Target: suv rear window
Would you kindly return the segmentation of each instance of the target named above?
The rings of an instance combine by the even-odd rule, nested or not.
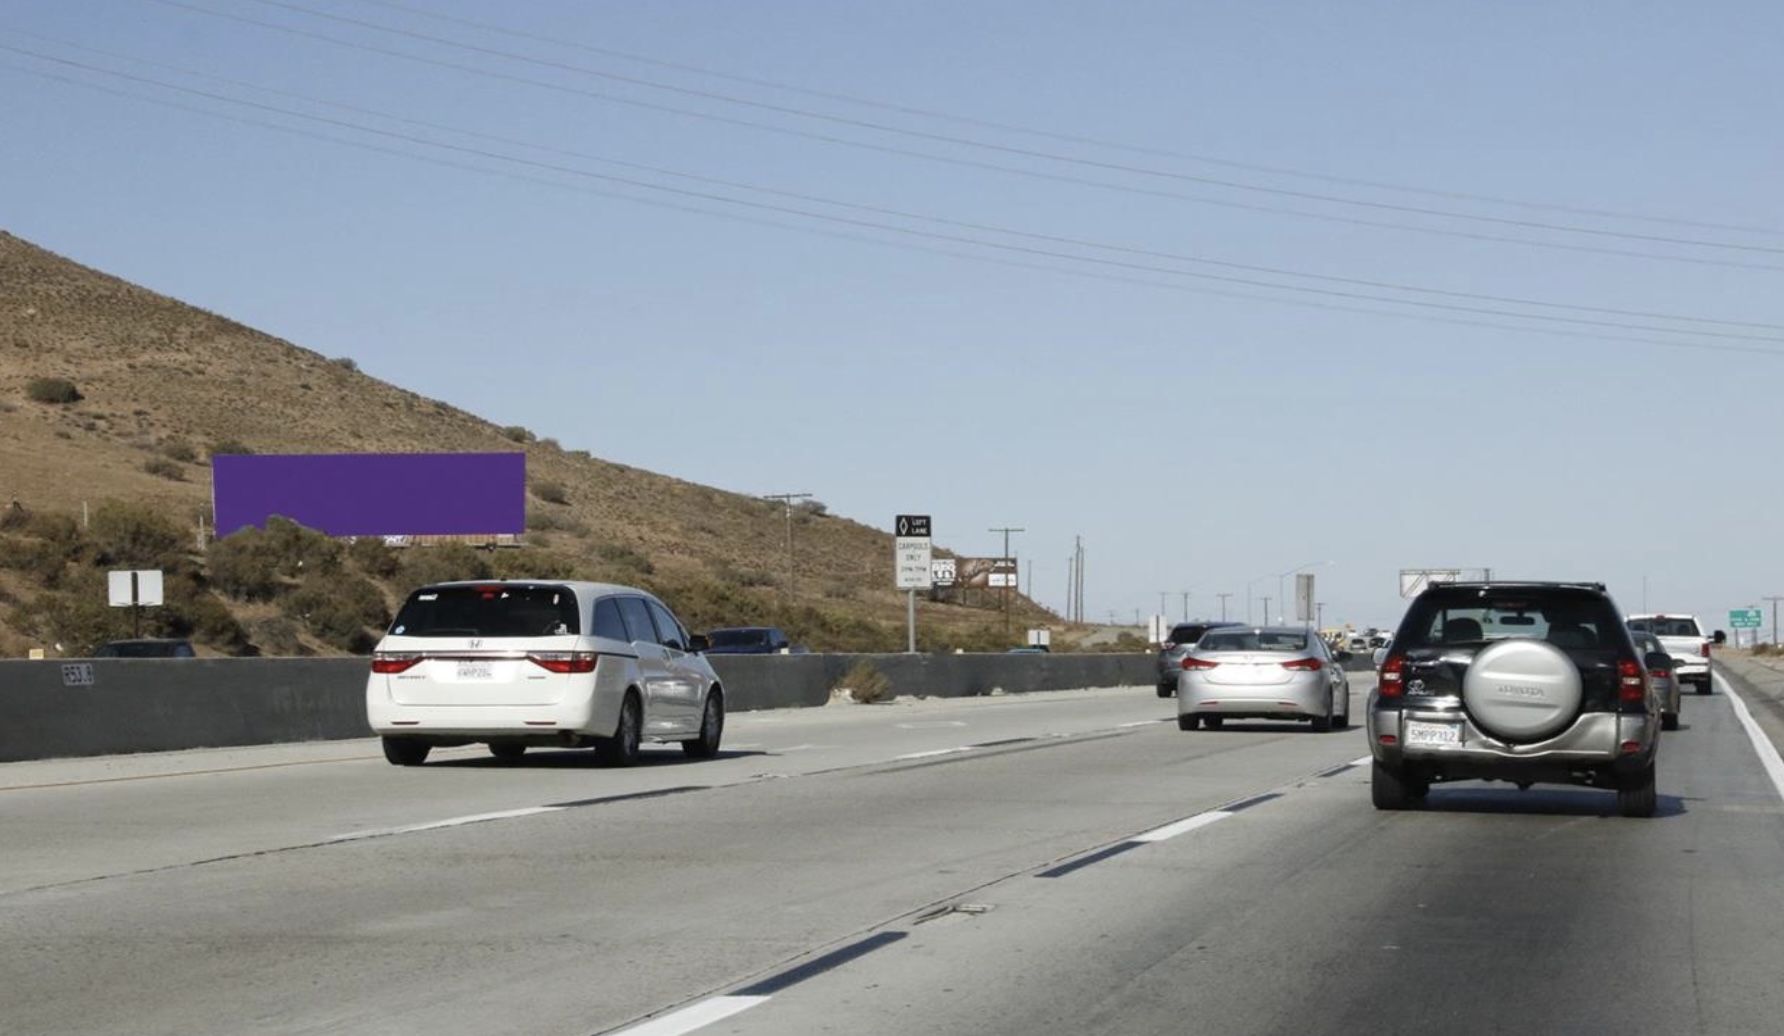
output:
[[[1628,624],[1631,629],[1651,632],[1657,636],[1676,637],[1700,637],[1702,634],[1695,619],[1688,617],[1649,617],[1629,620]]]
[[[1508,587],[1505,591],[1459,591],[1453,593],[1427,593],[1414,603],[1395,638],[1395,648],[1401,650],[1448,645],[1478,645],[1510,638],[1539,638],[1566,649],[1615,648],[1626,634],[1613,606],[1606,597],[1585,591],[1561,588],[1533,593]]]
[[[575,593],[563,586],[516,586],[495,584],[482,586],[426,587],[414,592],[402,606],[389,632],[396,635],[424,637],[532,637],[580,633],[580,622]]]

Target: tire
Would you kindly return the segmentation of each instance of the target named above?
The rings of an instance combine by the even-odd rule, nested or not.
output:
[[[487,746],[491,755],[500,762],[507,764],[517,763],[523,756],[527,747],[523,744],[508,742],[495,742]]]
[[[1676,731],[1679,727],[1679,716],[1675,713],[1663,713],[1662,718],[1662,729],[1666,731]]]
[[[1700,695],[1708,695],[1712,693],[1712,680],[1706,679],[1697,683],[1696,692]]]
[[[1180,731],[1192,731],[1196,730],[1199,724],[1199,717],[1194,714],[1184,714],[1180,713],[1177,717],[1177,726]]]
[[[1374,761],[1371,774],[1371,796],[1374,807],[1378,810],[1391,811],[1404,810],[1411,807],[1414,798],[1405,779],[1379,761]]]
[[[1333,729],[1342,731],[1350,727],[1350,718],[1348,712],[1348,703],[1347,701],[1345,713],[1333,715]]]
[[[1222,729],[1224,725],[1224,718],[1219,716],[1206,716],[1201,718],[1202,723],[1206,729],[1213,731],[1217,731]]]
[[[1313,733],[1327,733],[1333,731],[1334,721],[1329,701],[1325,715],[1313,717],[1311,721]]]
[[[708,759],[718,755],[724,724],[724,704],[722,692],[715,687],[707,696],[702,712],[702,721],[698,738],[679,742],[683,751],[688,757]]]
[[[640,756],[641,732],[641,709],[636,695],[628,694],[623,702],[618,726],[613,736],[597,740],[595,748],[597,760],[600,765],[613,768],[622,768],[636,765]]]
[[[431,746],[425,742],[412,738],[396,736],[385,736],[381,739],[385,758],[393,765],[413,767],[423,765],[431,750]]]
[[[1462,699],[1469,716],[1483,730],[1510,743],[1531,743],[1550,737],[1566,728],[1579,713],[1583,699],[1580,671],[1564,651],[1542,640],[1518,638],[1490,644],[1475,655],[1462,680]]]
[[[1640,772],[1627,778],[1617,789],[1618,812],[1621,816],[1633,818],[1649,818],[1654,816],[1657,809],[1656,765],[1651,763]]]
[[[1162,683],[1156,688],[1158,697],[1162,699],[1167,698],[1172,698],[1175,694],[1175,684],[1166,685]]]

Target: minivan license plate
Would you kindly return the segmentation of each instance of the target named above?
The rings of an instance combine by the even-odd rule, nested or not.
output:
[[[493,678],[493,663],[489,660],[460,660],[457,664],[457,677],[461,680],[488,680]]]
[[[1403,732],[1405,745],[1435,746],[1458,745],[1462,743],[1461,728],[1460,724],[1450,723],[1435,723],[1408,721]]]

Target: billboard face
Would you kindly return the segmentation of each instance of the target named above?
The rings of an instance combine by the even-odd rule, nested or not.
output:
[[[1012,588],[1017,586],[1016,578],[1017,564],[1014,558],[956,558],[955,563],[955,585],[968,588]]]
[[[525,530],[525,453],[519,453],[456,454],[220,455],[212,458],[216,535],[221,537],[248,526],[264,527],[267,518],[276,515],[335,536],[520,534]]]

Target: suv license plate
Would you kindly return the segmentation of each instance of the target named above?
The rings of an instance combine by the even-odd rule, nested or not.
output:
[[[1411,746],[1442,746],[1462,744],[1462,733],[1460,724],[1452,723],[1436,723],[1408,721],[1403,731],[1404,744]]]
[[[461,680],[488,680],[493,678],[493,663],[489,660],[460,660],[457,664],[457,678]]]

